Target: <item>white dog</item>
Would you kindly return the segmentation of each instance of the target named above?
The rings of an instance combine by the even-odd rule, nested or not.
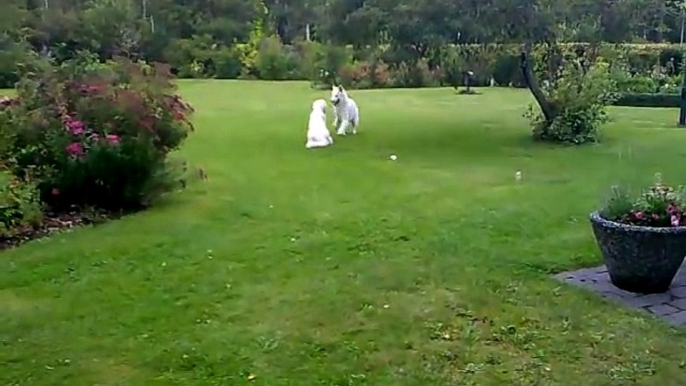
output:
[[[333,139],[326,125],[326,101],[322,99],[318,99],[313,102],[312,106],[312,110],[309,117],[306,148],[326,147],[333,144]]]
[[[355,101],[349,97],[347,93],[342,86],[337,86],[333,85],[331,93],[331,102],[334,106],[334,121],[333,123],[338,135],[347,135],[349,127],[351,127],[352,133],[356,135],[360,120],[358,107]]]

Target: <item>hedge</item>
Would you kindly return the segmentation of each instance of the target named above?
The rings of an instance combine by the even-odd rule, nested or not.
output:
[[[657,94],[635,93],[622,93],[614,104],[615,106],[632,107],[643,107],[666,108],[675,108],[680,107],[681,99],[680,94]]]
[[[309,80],[318,85],[328,85],[334,80],[352,88],[462,86],[463,72],[473,71],[472,85],[476,87],[490,85],[524,87],[519,64],[519,54],[522,48],[521,44],[444,45],[432,51],[430,57],[419,59],[408,48],[385,45],[356,48],[349,46],[336,46],[318,42],[297,42],[292,45],[282,44],[277,37],[272,36],[253,46],[240,44],[229,47],[213,44],[205,38],[176,40],[166,52],[164,58],[181,78],[239,78],[273,80]],[[562,43],[558,46],[563,54],[592,48],[595,53],[611,63],[622,63],[621,71],[631,77],[652,78],[658,65],[668,77],[678,76],[686,45],[672,44],[617,44],[603,43],[593,46],[587,43]],[[16,78],[17,63],[22,61],[22,47],[16,46],[13,52],[0,43],[0,87],[12,86]],[[660,89],[661,83],[627,78],[622,91],[644,92],[646,88]],[[545,67],[542,58],[545,48],[539,46],[534,48],[534,57],[537,67]]]

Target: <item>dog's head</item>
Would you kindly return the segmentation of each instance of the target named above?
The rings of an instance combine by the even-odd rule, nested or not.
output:
[[[322,113],[326,113],[326,101],[323,99],[318,99],[314,101],[312,105],[312,110],[315,111],[321,111]]]
[[[346,96],[345,91],[342,86],[338,86],[334,85],[332,86],[331,95],[331,103],[335,106],[339,104],[345,97]]]

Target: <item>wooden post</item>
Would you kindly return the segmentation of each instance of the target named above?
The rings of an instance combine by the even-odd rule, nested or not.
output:
[[[681,99],[680,104],[680,110],[678,126],[681,127],[686,127],[686,63],[682,62],[682,66],[684,70],[684,76],[682,84],[680,99]]]

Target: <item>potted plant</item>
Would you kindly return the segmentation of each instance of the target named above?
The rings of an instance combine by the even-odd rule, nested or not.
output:
[[[658,181],[652,186],[637,197],[633,197],[624,190],[617,187],[612,188],[612,195],[601,210],[591,214],[590,219],[595,237],[607,267],[612,282],[617,288],[636,293],[660,293],[668,290],[686,255],[686,188],[675,189],[660,182],[658,176]]]

